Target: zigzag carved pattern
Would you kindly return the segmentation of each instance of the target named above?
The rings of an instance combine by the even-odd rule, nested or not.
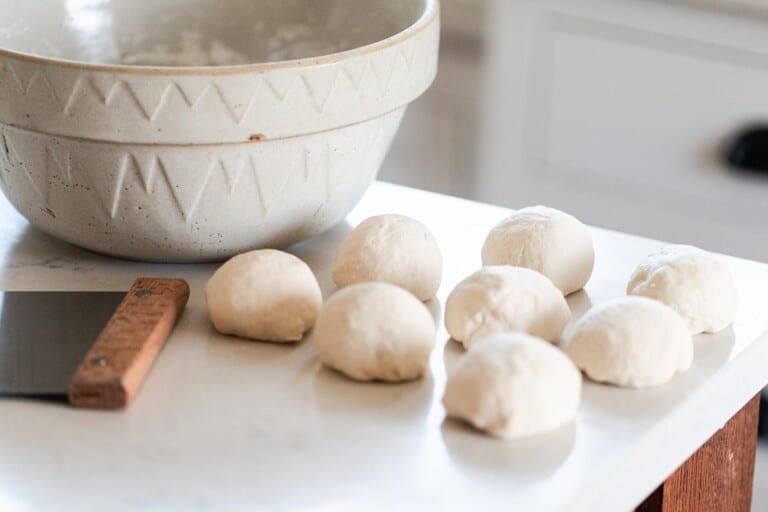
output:
[[[133,153],[123,153],[112,186],[100,190],[87,168],[79,165],[69,150],[55,150],[53,144],[47,145],[37,139],[27,140],[20,146],[41,153],[37,155],[17,150],[13,135],[6,130],[0,130],[0,182],[5,183],[7,173],[21,173],[44,209],[49,207],[50,188],[56,183],[68,186],[82,187],[94,192],[90,197],[95,197],[104,216],[115,220],[119,214],[124,194],[129,184],[138,184],[146,196],[151,196],[158,192],[160,187],[169,193],[180,217],[188,224],[193,222],[197,209],[210,187],[212,178],[220,171],[229,196],[233,196],[246,176],[252,177],[262,215],[268,215],[270,207],[263,190],[257,162],[254,153],[244,153],[228,163],[221,157],[214,158],[207,167],[201,178],[193,188],[193,193],[185,197],[177,191],[176,183],[161,155],[155,154],[143,161]],[[35,167],[45,174],[43,189],[29,172],[29,167]]]
[[[240,145],[236,148],[211,154],[205,148],[196,154],[158,149],[147,146],[115,146],[46,136],[21,129],[0,126],[0,183],[6,191],[14,189],[25,200],[46,211],[58,210],[65,203],[72,208],[72,201],[85,202],[101,222],[118,221],[123,211],[144,206],[159,215],[166,215],[163,209],[157,210],[157,205],[165,205],[192,229],[203,213],[230,197],[247,198],[246,213],[266,217],[291,187],[304,187],[325,195],[325,200],[317,204],[328,204],[342,174],[337,173],[337,158],[342,158],[342,169],[375,171],[389,144],[379,145],[382,134],[393,135],[403,110],[390,115],[387,123],[375,123],[362,127],[334,142],[323,137],[310,137],[300,145],[276,143],[281,160],[290,171],[289,179],[275,178],[275,153],[260,149],[261,145]],[[336,157],[334,144],[341,142],[356,150],[346,156]],[[73,195],[65,189],[78,190],[78,195]]]
[[[41,85],[58,108],[66,115],[70,115],[78,102],[89,97],[107,107],[114,104],[121,95],[134,105],[141,117],[151,124],[161,115],[171,97],[176,96],[191,110],[195,110],[209,96],[215,97],[236,124],[241,124],[249,115],[260,94],[267,94],[270,100],[280,103],[286,102],[295,94],[304,95],[318,115],[326,113],[343,79],[356,92],[360,101],[372,94],[383,96],[390,89],[399,65],[409,74],[419,63],[419,59],[423,54],[421,41],[411,45],[405,45],[386,58],[379,54],[339,66],[330,80],[323,84],[310,73],[297,72],[295,76],[282,86],[264,74],[255,80],[252,91],[245,102],[234,101],[226,95],[219,84],[211,81],[196,94],[190,91],[178,81],[171,81],[165,84],[153,95],[157,100],[142,100],[141,96],[127,80],[119,79],[114,81],[104,90],[95,83],[93,73],[81,71],[68,91],[57,90],[43,68],[37,68],[25,79],[10,60],[0,62],[0,82],[11,79],[18,96],[27,96],[35,85]]]
[[[109,108],[121,95],[128,99],[147,122],[152,123],[160,116],[171,96],[179,97],[188,108],[195,110],[207,96],[214,95],[235,123],[240,124],[248,117],[259,94],[268,93],[271,100],[281,103],[286,102],[293,93],[305,94],[319,115],[325,113],[339,87],[339,83],[343,78],[361,98],[373,88],[378,96],[386,94],[392,84],[398,64],[402,64],[409,74],[417,63],[420,45],[414,45],[411,49],[404,47],[395,52],[389,63],[385,66],[375,65],[381,59],[363,58],[362,71],[354,72],[354,64],[340,66],[328,84],[313,83],[312,74],[298,73],[283,88],[267,76],[260,76],[243,107],[238,108],[238,101],[231,100],[216,82],[208,83],[199,94],[193,94],[177,81],[168,82],[161,88],[156,104],[149,104],[141,99],[130,83],[124,80],[116,80],[104,91],[97,86],[88,72],[80,73],[70,91],[57,91],[43,69],[36,69],[25,81],[10,60],[0,66],[1,81],[8,78],[12,80],[20,96],[26,96],[35,84],[41,83],[54,102],[66,115],[70,115],[74,107],[82,98],[89,96]],[[376,84],[365,88],[364,84]]]
[[[182,219],[188,224],[192,223],[199,206],[217,170],[221,170],[227,183],[230,197],[234,193],[246,167],[250,167],[256,181],[256,185],[259,197],[262,202],[262,211],[267,214],[267,207],[263,202],[263,196],[258,175],[251,155],[242,157],[233,176],[230,169],[221,158],[214,159],[206,169],[191,198],[185,198],[179,191],[162,156],[154,155],[142,165],[136,155],[127,152],[123,157],[113,185],[107,197],[103,198],[104,206],[112,220],[118,217],[127,183],[131,183],[129,176],[133,176],[141,186],[144,193],[148,196],[154,196],[160,186],[169,192],[174,204],[175,208]]]
[[[8,170],[18,170],[20,169],[34,194],[42,203],[47,204],[48,194],[47,189],[43,192],[31,173],[30,169],[23,159],[20,155],[13,140],[5,133],[0,133],[0,138],[2,162],[0,162],[0,166]]]

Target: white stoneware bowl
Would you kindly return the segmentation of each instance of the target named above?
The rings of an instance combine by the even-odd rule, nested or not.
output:
[[[0,0],[0,186],[14,206],[38,228],[62,239],[99,252],[136,259],[166,261],[219,260],[251,248],[286,245],[321,232],[339,221],[356,203],[375,176],[397,130],[406,106],[427,89],[436,75],[439,34],[439,0],[85,0]]]

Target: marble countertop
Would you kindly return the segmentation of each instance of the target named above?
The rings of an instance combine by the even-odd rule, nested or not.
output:
[[[0,509],[4,511],[162,510],[166,511],[426,509],[452,510],[611,511],[632,509],[768,382],[768,317],[764,313],[764,297],[768,284],[768,265],[728,258],[739,286],[741,305],[734,327],[716,335],[697,337],[694,367],[665,386],[638,391],[588,384],[576,422],[553,433],[524,441],[504,442],[487,438],[445,418],[440,401],[447,371],[463,350],[440,328],[428,378],[399,385],[354,383],[322,367],[310,341],[288,346],[249,342],[216,334],[206,319],[202,286],[216,267],[209,265],[152,265],[110,259],[73,248],[33,229],[2,200],[0,204],[0,290],[126,290],[138,276],[184,277],[193,289],[188,308],[132,406],[122,413],[85,411],[40,401],[0,398]],[[290,249],[315,269],[326,296],[334,291],[329,269],[337,246],[354,224],[375,213],[398,212],[420,219],[434,231],[444,251],[445,275],[439,297],[428,305],[440,319],[446,295],[459,280],[480,266],[480,246],[487,230],[506,214],[504,209],[390,185],[376,183],[348,220],[323,236]],[[621,295],[636,262],[661,243],[595,228],[596,270],[586,290],[568,298],[576,317],[591,305]]]

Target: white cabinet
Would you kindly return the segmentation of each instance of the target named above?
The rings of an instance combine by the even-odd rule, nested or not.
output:
[[[587,1],[498,0],[491,2],[488,51],[479,138],[480,156],[476,173],[475,194],[479,199],[512,206],[543,203],[573,212],[589,223],[660,238],[697,244],[718,251],[768,260],[768,178],[746,177],[727,169],[721,162],[721,149],[726,137],[748,121],[768,120],[768,18],[750,15],[763,2],[703,2]]]

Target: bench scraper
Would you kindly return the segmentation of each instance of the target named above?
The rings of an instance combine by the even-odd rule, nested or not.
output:
[[[0,396],[26,396],[58,398],[65,397],[76,407],[118,409],[125,407],[135,395],[183,310],[189,297],[189,286],[185,281],[176,279],[139,278],[128,292],[0,292]]]

